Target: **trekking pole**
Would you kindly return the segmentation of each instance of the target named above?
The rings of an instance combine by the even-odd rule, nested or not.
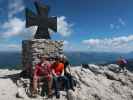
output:
[[[70,67],[71,65],[69,63],[68,67],[70,74],[71,75],[72,75]]]

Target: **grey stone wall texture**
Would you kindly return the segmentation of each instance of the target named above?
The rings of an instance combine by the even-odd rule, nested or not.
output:
[[[42,54],[47,55],[51,57],[54,57],[60,54],[63,54],[63,41],[58,41],[43,39],[33,39],[29,40],[23,40],[22,43],[22,63],[23,67],[27,67],[31,66],[33,69],[35,65],[36,64],[40,61],[38,57],[39,54]]]

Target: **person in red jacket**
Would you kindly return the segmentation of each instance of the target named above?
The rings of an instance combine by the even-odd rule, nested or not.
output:
[[[52,94],[52,89],[51,91],[52,87],[52,76],[51,65],[48,60],[48,57],[46,56],[41,56],[40,59],[40,63],[36,64],[33,76],[33,93],[35,93],[36,95],[38,85],[38,81],[44,80],[42,81],[47,82],[48,86],[48,96],[51,96]]]
[[[120,71],[124,71],[122,72],[126,71],[127,60],[125,59],[123,58],[125,57],[120,56],[117,62],[117,63],[120,67],[121,68]]]
[[[56,98],[60,98],[60,96],[59,87],[60,87],[59,84],[60,86],[59,81],[63,81],[64,83],[64,87],[66,90],[67,92],[69,88],[70,87],[68,78],[64,76],[64,62],[63,64],[60,60],[62,59],[59,57],[58,58],[57,56],[56,61],[52,66],[52,70],[53,78],[54,86],[55,90]]]

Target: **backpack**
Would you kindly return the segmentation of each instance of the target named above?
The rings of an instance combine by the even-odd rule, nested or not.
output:
[[[124,59],[122,60],[123,64],[127,64],[127,60]]]
[[[77,80],[73,75],[72,77],[72,81],[74,86],[76,87],[77,85]]]

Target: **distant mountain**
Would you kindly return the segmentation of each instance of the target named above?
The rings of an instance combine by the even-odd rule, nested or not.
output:
[[[14,66],[22,64],[21,63],[21,53],[19,52],[0,52],[0,68],[3,67],[10,67]]]
[[[68,58],[71,64],[74,65],[81,65],[82,63],[86,64],[90,63],[97,64],[105,64],[107,63],[116,61],[119,57],[119,56],[123,56],[127,59],[131,59],[130,62],[132,62],[133,60],[133,52],[131,53],[125,54],[119,53],[115,53],[99,52],[65,52],[65,54]],[[21,63],[21,53],[19,52],[0,52],[0,66],[9,66],[20,65]]]
[[[125,54],[125,57],[129,59],[133,59],[133,52],[132,52]]]
[[[128,59],[128,65],[127,66],[130,71],[133,71],[133,59]]]
[[[69,59],[72,64],[74,65],[78,65],[84,63],[89,64],[87,63],[99,64],[103,64],[116,61],[120,56],[124,56],[126,59],[130,59],[133,58],[133,53],[128,54],[118,53],[114,53],[100,52],[65,52],[65,53]]]

